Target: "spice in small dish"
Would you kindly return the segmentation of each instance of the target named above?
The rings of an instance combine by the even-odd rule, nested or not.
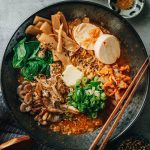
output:
[[[108,3],[109,7],[120,15],[125,18],[132,18],[138,15],[142,10],[144,6],[145,2],[144,0],[108,0]]]
[[[133,6],[134,2],[134,0],[117,0],[116,7],[118,7],[120,9],[125,9],[125,10],[129,9]]]
[[[149,150],[150,147],[148,146],[150,146],[149,143],[144,140],[145,139],[132,137],[130,138],[125,140],[118,148],[118,150]]]

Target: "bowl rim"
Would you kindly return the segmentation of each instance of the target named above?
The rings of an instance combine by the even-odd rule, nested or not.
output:
[[[97,2],[93,2],[92,0],[87,0],[81,1],[83,0],[66,0],[64,1],[56,2],[52,3],[49,5],[40,9],[25,19],[19,26],[15,31],[11,37],[6,47],[4,52],[2,61],[1,66],[1,76],[0,74],[1,89],[4,103],[5,103],[7,108],[11,114],[11,115],[15,121],[19,124],[19,128],[26,132],[27,134],[31,135],[32,138],[37,142],[41,144],[47,145],[47,146],[52,148],[56,148],[56,147],[48,145],[47,143],[42,143],[38,138],[34,138],[34,135],[28,130],[22,126],[20,122],[15,115],[12,110],[11,107],[8,102],[6,98],[6,95],[5,90],[3,86],[3,75],[4,77],[3,71],[4,65],[4,61],[6,57],[6,52],[10,43],[12,40],[14,36],[20,28],[25,22],[31,18],[33,18],[36,14],[41,12],[41,11],[50,7],[56,6],[62,4],[68,4],[79,3],[91,5],[100,7],[110,12],[117,17],[126,24],[127,24],[134,34],[136,34],[136,35],[138,39],[141,43],[142,44],[144,49],[143,50],[146,56],[147,55],[148,57],[146,49],[139,35],[133,27],[127,20],[117,13],[109,8]],[[141,113],[144,107],[148,93],[149,89],[150,74],[147,70],[147,85],[145,94],[143,99],[143,103],[139,111],[130,123],[117,135],[111,139],[111,137],[109,141],[113,141],[118,138],[128,130],[133,124],[139,116]],[[59,147],[58,149],[60,149]]]

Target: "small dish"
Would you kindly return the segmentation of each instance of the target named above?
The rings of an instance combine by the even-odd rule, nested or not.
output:
[[[150,148],[150,144],[149,140],[144,137],[141,135],[128,135],[130,136],[126,136],[123,140],[124,141],[121,141],[117,149],[120,150],[135,149],[139,148],[138,149],[140,150],[141,149],[149,150]]]
[[[126,18],[131,18],[136,17],[139,13],[140,15],[140,13],[142,10],[144,6],[145,2],[144,0],[132,0],[134,1],[132,6],[128,9],[121,9],[116,6],[117,0],[108,0],[108,4],[111,9],[115,11],[123,17]]]

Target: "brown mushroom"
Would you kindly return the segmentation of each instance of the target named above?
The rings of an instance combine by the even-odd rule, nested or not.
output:
[[[24,103],[23,102],[20,106],[20,111],[23,112],[29,112],[30,111],[32,107]]]
[[[29,104],[31,104],[32,100],[32,93],[27,93],[24,97],[24,103]]]
[[[66,105],[68,104],[62,104],[64,105],[60,105],[60,107],[63,111],[68,112],[74,114],[79,114],[79,110],[72,106]]]
[[[47,109],[49,112],[54,113],[58,113],[62,114],[63,112],[63,111],[57,108],[54,108],[50,106],[48,106]]]

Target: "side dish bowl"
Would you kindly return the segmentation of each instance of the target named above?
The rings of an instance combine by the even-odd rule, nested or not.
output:
[[[122,54],[126,58],[129,63],[131,67],[131,76],[134,77],[138,70],[140,68],[147,56],[145,48],[139,36],[130,24],[124,19],[111,10],[99,4],[88,1],[66,1],[51,5],[39,11],[31,16],[26,20],[21,25],[16,31],[12,37],[6,49],[3,59],[1,71],[1,81],[3,97],[6,104],[10,110],[11,114],[15,118],[19,125],[21,127],[34,139],[39,142],[59,149],[88,149],[88,148],[98,133],[100,128],[91,133],[87,133],[79,135],[64,135],[57,133],[48,133],[47,129],[43,127],[37,125],[37,124],[30,115],[23,113],[19,112],[19,107],[20,103],[16,92],[18,84],[17,81],[17,72],[13,68],[12,64],[13,52],[12,50],[14,46],[25,34],[24,32],[27,26],[32,23],[35,16],[37,15],[42,17],[49,18],[51,14],[53,14],[58,11],[62,11],[68,20],[81,17],[88,16],[91,20],[91,21],[103,26],[119,39],[125,49]],[[128,129],[138,116],[142,109],[145,101],[148,89],[149,83],[148,72],[144,78],[134,97],[132,102],[127,109],[120,122],[115,132],[111,138],[111,140],[115,139]]]
[[[135,0],[133,6],[131,8],[127,9],[120,9],[117,7],[116,6],[116,1],[112,0],[108,0],[108,4],[111,9],[115,11],[123,17],[129,19],[129,18],[133,18],[140,14],[142,11],[144,7],[145,3],[145,1],[143,0]]]

